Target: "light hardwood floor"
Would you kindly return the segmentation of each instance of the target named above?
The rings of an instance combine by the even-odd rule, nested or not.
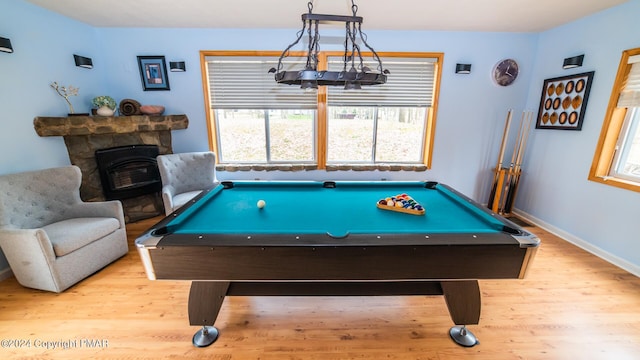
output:
[[[0,282],[0,359],[197,359],[408,359],[640,359],[640,279],[536,227],[528,227],[543,240],[526,280],[480,281],[483,305],[480,325],[469,326],[481,343],[473,348],[460,347],[450,340],[448,330],[452,325],[442,297],[231,297],[226,299],[216,324],[222,335],[208,348],[195,348],[190,341],[197,327],[189,326],[187,316],[188,281],[148,281],[133,243],[135,237],[160,218],[155,218],[128,225],[130,251],[125,257],[61,294],[57,294],[22,288],[13,278]]]

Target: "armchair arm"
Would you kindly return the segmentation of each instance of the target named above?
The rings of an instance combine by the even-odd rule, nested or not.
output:
[[[124,214],[121,202],[117,200],[110,200],[112,201],[92,202],[83,202],[75,204],[71,207],[69,209],[65,214],[67,218],[82,217],[115,217],[120,223],[120,228],[125,228]]]
[[[176,191],[174,187],[174,186],[167,184],[169,185],[164,185],[162,189],[162,198],[164,206],[165,211],[165,215],[167,215],[173,212],[174,203],[173,202],[173,198],[175,195]]]
[[[60,291],[60,280],[54,268],[56,257],[51,243],[47,235],[43,229],[0,229],[0,245],[15,276],[19,283],[25,286],[33,288],[42,289],[58,292]]]

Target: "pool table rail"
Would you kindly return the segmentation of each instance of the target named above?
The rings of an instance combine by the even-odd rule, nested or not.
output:
[[[239,281],[403,281],[432,279],[515,279],[524,277],[537,248],[522,248],[511,245],[484,246],[480,245],[425,245],[419,246],[398,245],[394,246],[326,246],[322,247],[304,246],[210,246],[162,246],[155,248],[138,247],[147,275],[149,279]]]

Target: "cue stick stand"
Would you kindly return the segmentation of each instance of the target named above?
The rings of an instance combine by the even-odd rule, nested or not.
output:
[[[510,119],[510,114],[508,114],[501,146],[498,162],[498,166],[493,170],[494,176],[488,207],[494,212],[501,215],[506,216],[510,215],[515,199],[516,192],[520,181],[522,169],[522,162],[533,117],[533,112],[529,111],[524,111],[522,115],[518,132],[511,158],[511,161],[508,167],[502,166],[504,154],[504,147],[507,141],[508,135],[508,127]]]

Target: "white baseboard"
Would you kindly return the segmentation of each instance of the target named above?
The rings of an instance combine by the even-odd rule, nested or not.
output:
[[[640,277],[640,266],[632,263],[606,251],[576,236],[543,221],[527,213],[514,209],[513,213],[522,218],[547,231],[572,244],[577,246],[590,253],[604,260],[629,272],[638,277]]]
[[[11,277],[13,277],[13,275],[12,271],[10,267],[8,267],[5,269],[0,271],[0,281],[3,281]]]

